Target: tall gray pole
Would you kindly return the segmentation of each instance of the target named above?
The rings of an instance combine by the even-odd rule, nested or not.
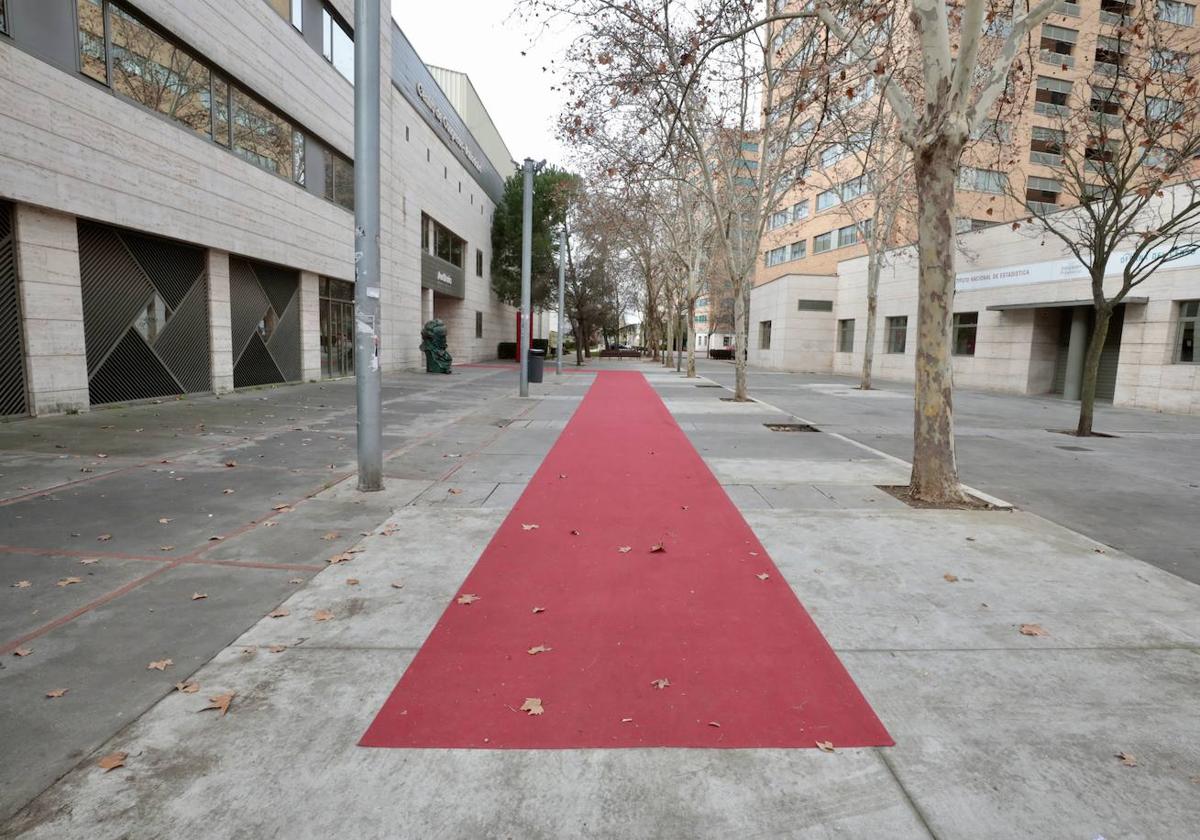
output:
[[[354,169],[355,215],[355,357],[357,416],[358,488],[361,492],[383,490],[382,471],[381,382],[379,350],[380,302],[380,0],[355,0],[355,162]]]
[[[521,397],[529,396],[528,361],[530,345],[529,337],[531,305],[531,268],[532,210],[535,163],[531,158],[525,158],[524,165],[523,226],[520,325],[518,337],[518,351],[520,356],[519,393]]]
[[[562,367],[565,296],[565,272],[567,248],[567,236],[565,226],[560,232],[559,263],[558,306],[558,323],[556,357],[556,375],[561,375]]]

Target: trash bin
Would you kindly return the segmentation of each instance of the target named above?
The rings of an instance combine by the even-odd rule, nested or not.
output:
[[[542,383],[544,370],[545,351],[540,349],[530,349],[528,352],[528,381],[531,383]]]

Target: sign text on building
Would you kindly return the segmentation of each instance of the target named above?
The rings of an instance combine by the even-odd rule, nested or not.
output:
[[[417,92],[420,99],[431,111],[435,119],[447,133],[451,141],[458,147],[477,170],[482,170],[482,166],[477,157],[464,139],[453,126],[449,117],[427,92],[423,83],[417,82]]]

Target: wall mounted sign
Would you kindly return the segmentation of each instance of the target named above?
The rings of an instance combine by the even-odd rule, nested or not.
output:
[[[417,82],[417,92],[420,99],[432,113],[434,118],[447,133],[451,141],[457,146],[467,159],[478,171],[482,171],[482,164],[464,139],[453,125],[449,117],[428,93],[423,82]]]
[[[997,287],[1080,280],[1088,280],[1088,275],[1083,265],[1074,258],[999,267],[987,270],[956,274],[955,292],[966,292]],[[1200,250],[1162,264],[1158,270],[1166,271],[1189,267],[1200,266]],[[1126,251],[1114,253],[1109,261],[1107,277],[1120,275],[1133,253]],[[1154,260],[1162,252],[1151,252],[1148,261]]]
[[[464,270],[427,252],[421,252],[421,284],[423,288],[429,288],[439,293],[461,299],[465,298],[465,274]]]

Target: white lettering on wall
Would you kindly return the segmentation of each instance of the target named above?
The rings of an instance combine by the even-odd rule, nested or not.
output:
[[[435,119],[447,133],[453,143],[457,146],[476,169],[482,171],[482,166],[475,154],[469,147],[464,139],[452,125],[449,117],[433,99],[426,90],[422,82],[417,83],[417,92],[420,99],[431,111]]]

